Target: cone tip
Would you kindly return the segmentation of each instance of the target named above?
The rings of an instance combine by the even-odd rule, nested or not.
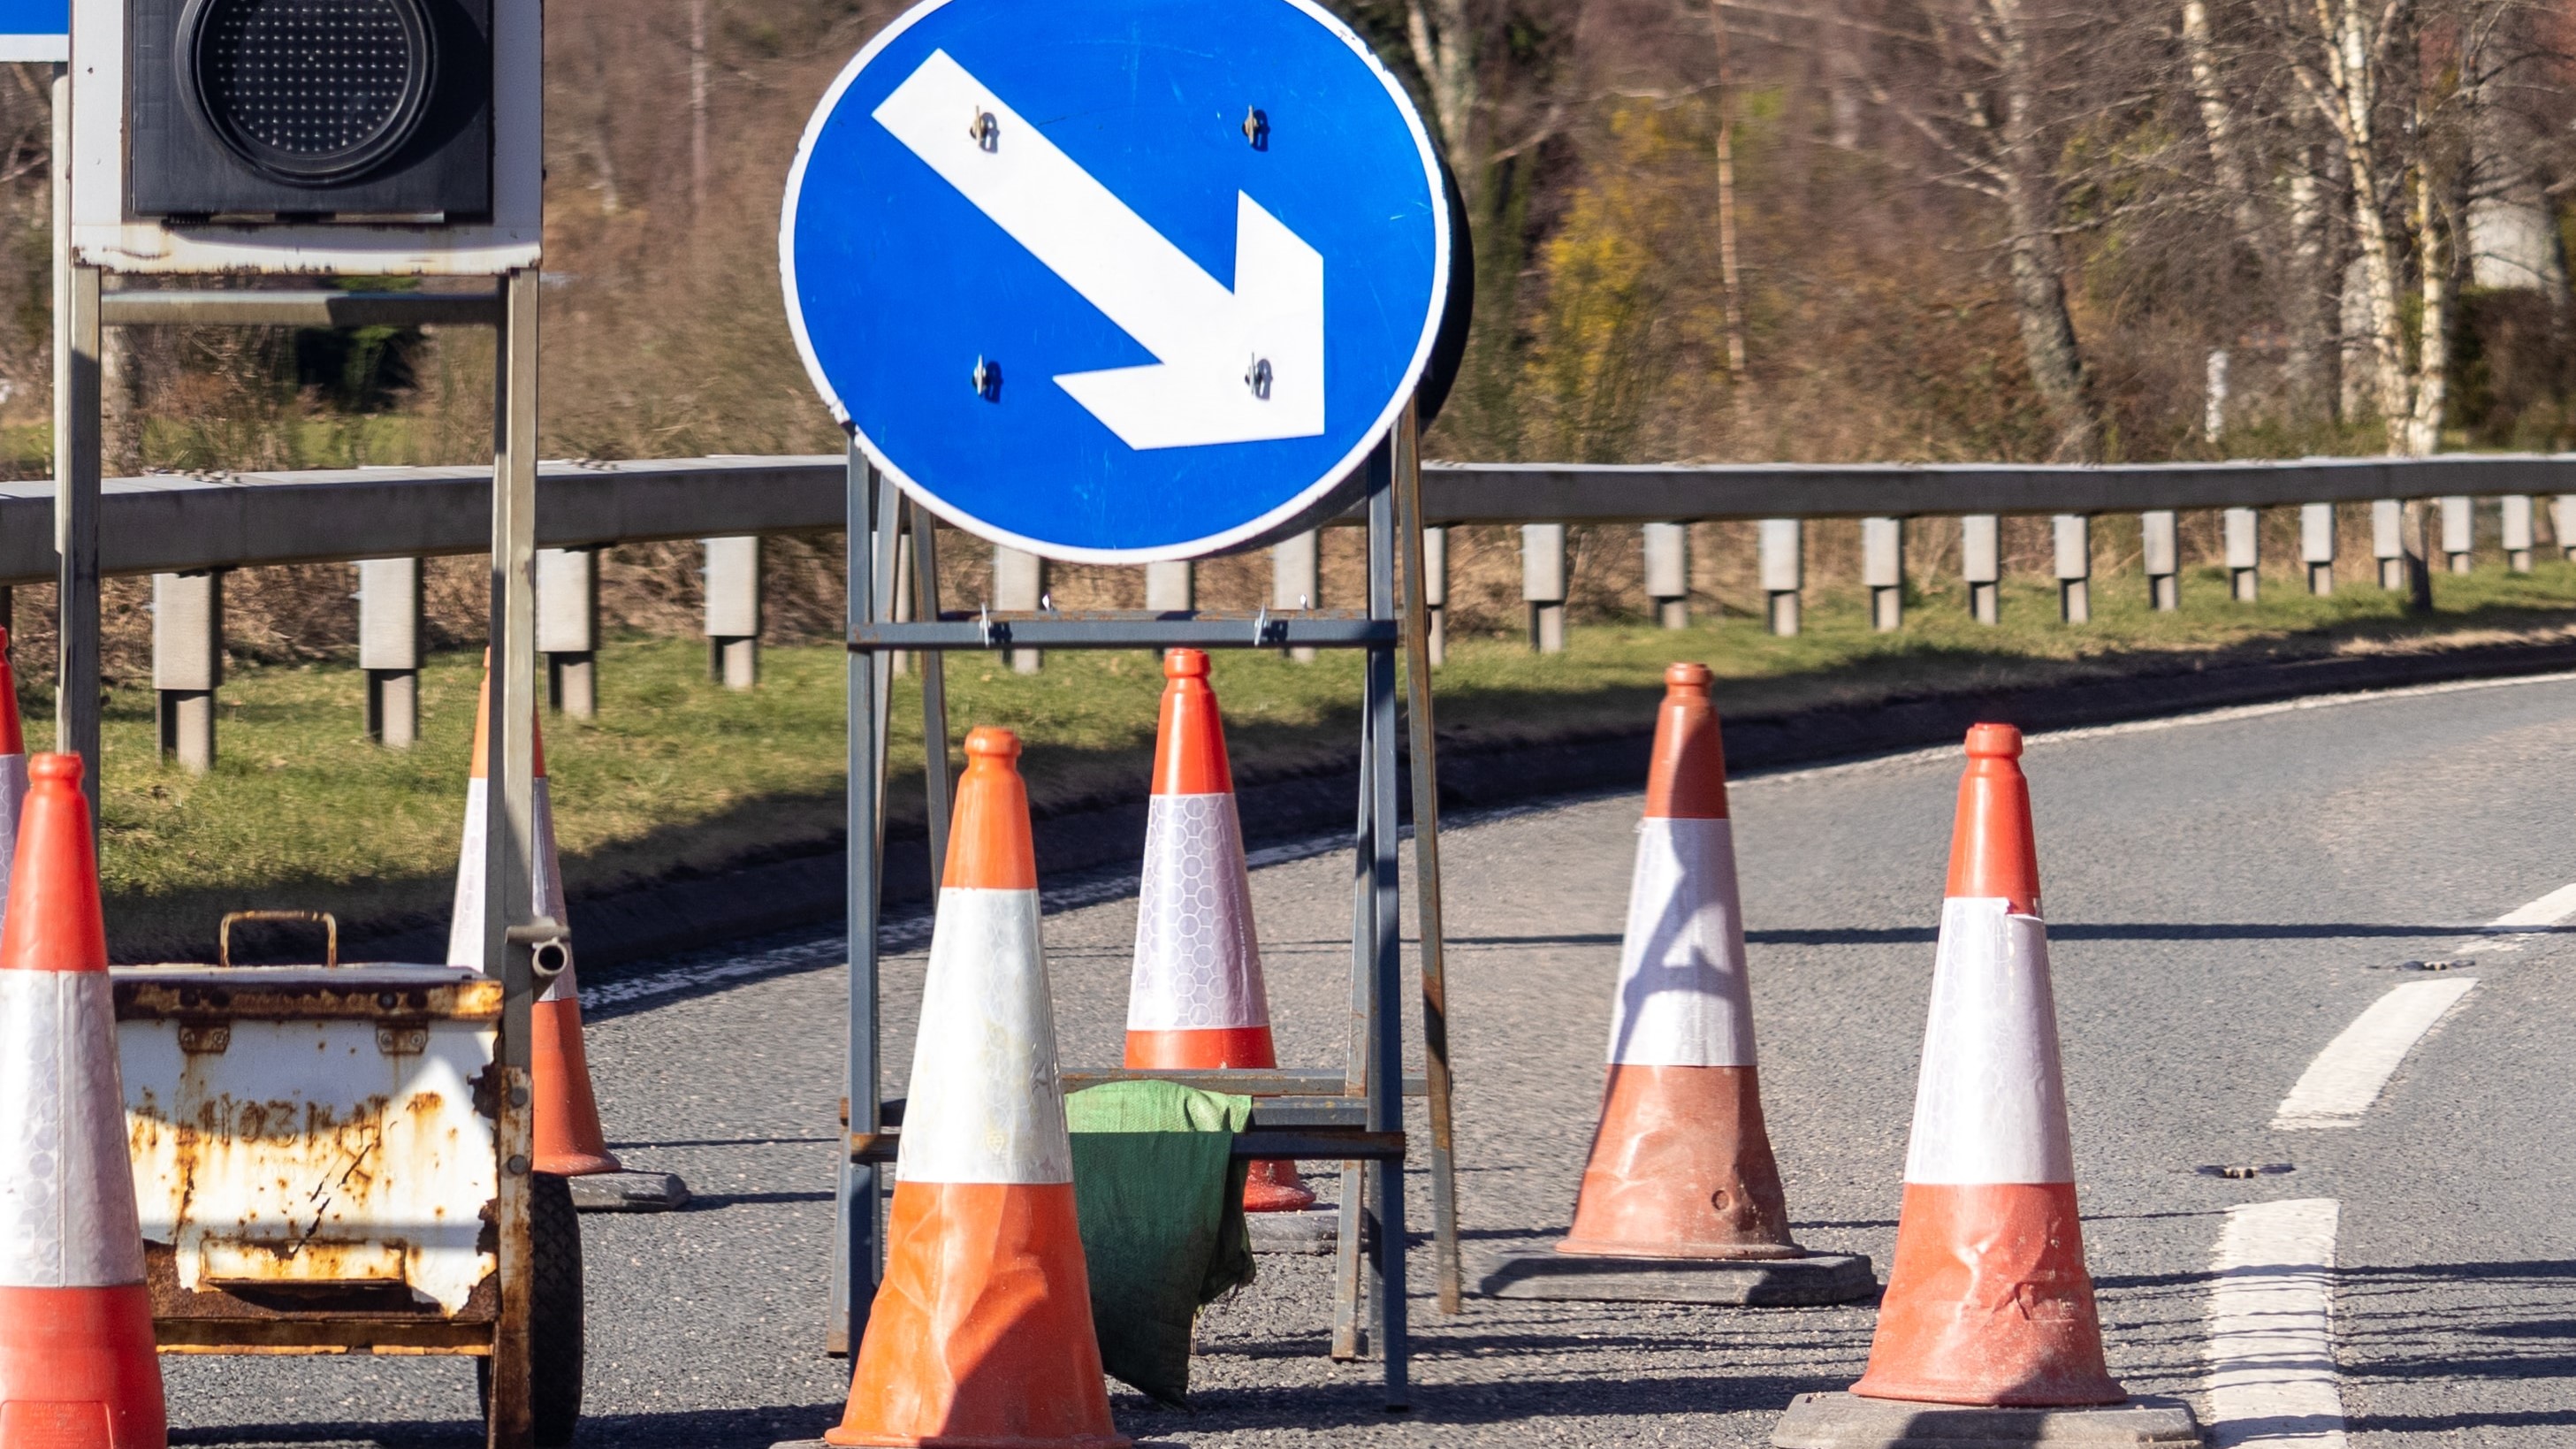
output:
[[[2022,734],[2017,728],[2008,724],[1987,722],[1973,725],[1967,733],[1965,743],[1966,753],[1972,758],[2018,759],[2023,753]]]
[[[32,782],[58,781],[76,789],[83,777],[83,760],[78,754],[38,753],[30,760],[29,769]]]
[[[969,732],[964,745],[967,756],[988,758],[1007,766],[1016,760],[1022,752],[1022,745],[1016,734],[1005,728],[980,725]]]
[[[1713,673],[1705,664],[1694,662],[1676,662],[1668,666],[1664,674],[1668,694],[1707,694],[1713,679]]]
[[[1170,679],[1196,678],[1203,679],[1210,675],[1210,660],[1206,653],[1197,649],[1177,648],[1166,651],[1163,673]]]

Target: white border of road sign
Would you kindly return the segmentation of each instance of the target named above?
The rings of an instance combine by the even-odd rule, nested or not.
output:
[[[69,58],[69,38],[66,34],[25,33],[21,34],[0,34],[0,62],[66,63]]]
[[[1285,503],[1249,523],[1184,544],[1134,549],[1081,548],[1033,540],[973,517],[916,482],[850,421],[849,411],[827,383],[807,332],[795,280],[794,245],[797,210],[807,165],[820,132],[857,76],[890,43],[951,0],[928,0],[901,15],[875,37],[840,72],[808,120],[788,179],[779,234],[779,267],[789,323],[805,371],[838,422],[849,429],[872,464],[935,513],[970,532],[994,542],[1060,561],[1123,564],[1175,561],[1210,556],[1265,539],[1339,489],[1386,435],[1418,385],[1438,338],[1453,259],[1446,190],[1436,151],[1412,100],[1363,39],[1314,0],[1281,0],[1307,14],[1356,54],[1387,91],[1414,140],[1423,167],[1435,235],[1434,270],[1426,318],[1400,386],[1356,445],[1318,481]]]
[[[541,23],[539,0],[495,0],[492,17],[493,89],[492,217],[488,222],[451,225],[358,224],[169,226],[157,220],[127,221],[124,214],[125,0],[72,0],[73,28],[79,47],[70,68],[73,91],[70,242],[73,262],[119,273],[253,273],[493,276],[539,264],[543,217]]]

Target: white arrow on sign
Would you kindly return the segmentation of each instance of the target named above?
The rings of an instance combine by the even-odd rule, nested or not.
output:
[[[1325,426],[1323,267],[1319,253],[1239,191],[1234,286],[1228,290],[943,51],[935,51],[872,112],[875,119],[1014,239],[1159,360],[1155,364],[1057,375],[1054,380],[1130,447],[1140,450],[1318,436]]]

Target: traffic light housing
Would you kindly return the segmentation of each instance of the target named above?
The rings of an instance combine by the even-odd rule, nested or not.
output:
[[[126,215],[128,220],[443,224],[484,219],[492,213],[495,78],[491,0],[126,0]]]

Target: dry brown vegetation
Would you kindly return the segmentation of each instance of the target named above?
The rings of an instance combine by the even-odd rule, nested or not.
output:
[[[1697,0],[1347,0],[1342,9],[1416,89],[1469,199],[1480,302],[1466,368],[1431,441],[1436,456],[1605,460],[2128,459],[2471,446],[2566,447],[2571,433],[2565,196],[2575,183],[2564,23],[2523,0]],[[555,0],[547,7],[549,224],[544,326],[544,448],[569,457],[832,450],[839,445],[787,342],[773,260],[777,204],[798,131],[834,72],[896,9],[888,0]],[[489,364],[478,337],[169,331],[138,332],[119,359],[112,465],[122,468],[473,460],[484,452]],[[0,100],[0,418],[26,432],[47,410],[43,84],[32,67],[9,67]],[[232,645],[265,658],[332,653],[350,641],[346,569],[257,570],[231,588]],[[610,623],[660,634],[692,630],[698,601],[693,549],[619,549],[604,572]],[[827,630],[839,611],[837,538],[773,546],[770,627],[782,637]],[[1513,540],[1503,531],[1462,530],[1452,567],[1458,625],[1509,629],[1520,619]],[[1576,613],[1597,617],[1636,610],[1634,534],[1610,529],[1576,534]],[[1750,603],[1750,528],[1703,526],[1698,557],[1709,601]],[[433,628],[460,645],[482,635],[480,568],[455,560],[434,572]],[[1125,571],[1058,569],[1051,586],[1064,604],[1140,603],[1141,580]],[[1209,563],[1202,598],[1247,604],[1267,592],[1258,558]],[[138,586],[113,590],[111,668],[142,666]],[[1837,579],[1857,552],[1845,526],[1811,529],[1810,576]],[[978,549],[950,548],[949,597],[972,603],[985,585]],[[1955,534],[1937,522],[1914,530],[1916,566],[1943,568]],[[1354,588],[1357,539],[1328,544],[1328,595]],[[2033,566],[2046,546],[2036,520],[2007,529],[2008,557]],[[2098,530],[2107,567],[2134,543],[2115,525]],[[2227,358],[2226,395],[2211,408],[2212,356]]]

